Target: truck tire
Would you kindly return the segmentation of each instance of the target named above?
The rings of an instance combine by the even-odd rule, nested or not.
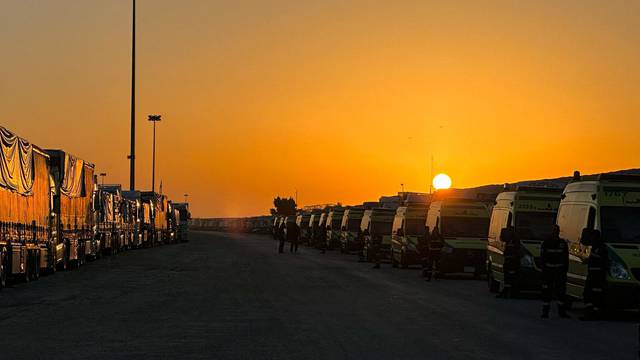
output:
[[[7,250],[3,249],[0,252],[0,289],[5,288],[7,284],[7,273],[6,269],[7,263],[7,258],[6,251]]]

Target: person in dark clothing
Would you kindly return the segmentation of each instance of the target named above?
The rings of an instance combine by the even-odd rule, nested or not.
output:
[[[358,233],[358,240],[357,238],[358,247],[359,251],[358,252],[359,255],[358,262],[364,262],[367,260],[364,254],[364,250],[365,240],[368,235],[369,235],[369,231],[370,230],[366,229],[363,231],[359,230]]]
[[[436,225],[432,234],[427,237],[427,250],[426,273],[426,280],[430,282],[432,278],[437,279],[439,276],[439,264],[441,257],[443,245],[443,241],[439,231],[439,229]]]
[[[584,297],[586,305],[586,313],[583,319],[588,320],[599,318],[604,310],[607,272],[609,265],[609,257],[607,247],[601,237],[600,231],[594,230],[589,238],[589,245],[591,245],[591,250],[587,266],[588,270],[584,293]]]
[[[279,245],[278,252],[283,254],[285,242],[285,235],[284,231],[285,225],[284,221],[279,224],[277,231],[277,237],[279,241]]]
[[[287,224],[287,239],[290,243],[290,251],[291,253],[299,251],[298,250],[299,237],[300,233],[298,225],[294,222],[291,222]]]
[[[371,253],[372,262],[374,263],[373,268],[375,269],[379,269],[380,267],[381,262],[380,257],[380,253],[382,245],[382,238],[383,237],[375,235],[371,237]]]
[[[319,238],[320,244],[319,244],[322,255],[326,253],[327,245],[327,235],[328,227],[326,228],[321,228],[319,232]]]
[[[513,226],[508,226],[502,234],[501,239],[504,243],[504,253],[503,251],[504,260],[503,267],[504,281],[502,290],[497,297],[506,298],[510,298],[513,294],[517,292],[517,283],[520,265],[521,250],[521,246],[519,238]]]
[[[429,229],[427,228],[424,235],[419,237],[417,247],[418,254],[422,268],[421,274],[423,278],[427,276],[428,258],[428,245]]]
[[[548,318],[549,316],[551,301],[555,298],[558,302],[558,313],[561,318],[568,318],[567,310],[566,289],[567,274],[569,261],[568,245],[564,240],[559,237],[560,230],[558,226],[554,225],[551,236],[543,241],[541,248],[542,284],[542,297],[543,303],[542,318]]]

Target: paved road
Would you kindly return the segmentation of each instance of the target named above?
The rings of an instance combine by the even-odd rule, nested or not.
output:
[[[269,238],[255,235],[208,233],[191,233],[191,243],[128,252],[92,263],[79,270],[59,273],[30,284],[18,284],[0,293],[0,359],[119,359],[123,358],[184,359],[438,359],[637,359],[638,325],[629,321],[585,322],[553,318],[546,321],[539,319],[540,302],[533,300],[499,300],[488,294],[484,282],[469,280],[444,280],[432,283],[422,282],[417,271],[384,268],[377,271],[351,257],[335,253],[323,255],[312,249],[303,249],[297,254],[276,254],[276,243]]]

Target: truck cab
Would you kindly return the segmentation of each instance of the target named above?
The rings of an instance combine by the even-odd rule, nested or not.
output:
[[[584,290],[587,273],[587,262],[591,251],[591,247],[588,240],[595,230],[600,231],[601,237],[608,249],[610,266],[608,270],[607,283],[605,295],[607,306],[625,309],[638,308],[640,295],[640,175],[612,175],[604,174],[590,179],[579,179],[567,185],[562,195],[556,222],[560,229],[560,237],[568,242],[570,255],[567,282],[567,294],[576,299],[583,299]]]
[[[361,225],[363,215],[365,211],[363,207],[352,207],[347,209],[344,213],[341,224],[341,252],[348,253],[354,251],[358,251],[362,250]]]
[[[487,278],[490,291],[499,291],[504,281],[504,271],[503,273],[505,243],[501,236],[507,227],[512,226],[520,241],[520,270],[518,276],[518,289],[524,291],[539,291],[541,284],[541,270],[536,261],[540,255],[541,242],[549,236],[556,218],[562,190],[550,188],[519,187],[512,191],[504,191],[497,196],[491,215],[491,219],[489,227],[487,249]]]
[[[443,243],[439,266],[439,272],[444,273],[470,273],[478,276],[486,271],[486,256],[487,238],[491,214],[487,206],[482,202],[472,199],[448,198],[432,202],[429,208],[426,223],[426,227],[430,230],[429,237],[439,237]]]
[[[390,255],[390,259],[393,267],[397,267],[399,265],[404,268],[416,264],[420,263],[418,248],[419,239],[426,235],[425,223],[428,207],[424,204],[413,204],[415,205],[402,206],[397,209],[392,226],[392,231]]]
[[[381,259],[389,259],[392,240],[392,227],[396,211],[392,209],[382,208],[373,208],[365,211],[360,225],[364,240],[363,249],[363,256],[369,262],[373,260],[371,252],[375,239],[380,245],[377,256]]]

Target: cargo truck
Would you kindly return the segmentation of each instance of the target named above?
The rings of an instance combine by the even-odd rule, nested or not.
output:
[[[94,219],[93,192],[95,183],[94,170],[94,165],[72,155],[62,150],[53,150],[45,150],[50,158],[50,173],[54,181],[53,204],[53,230],[55,246],[55,261],[61,268],[78,267],[85,262],[87,256],[95,253],[97,246],[94,235]]]
[[[27,281],[39,279],[41,270],[55,270],[56,258],[56,244],[53,240],[52,215],[51,210],[53,190],[48,168],[49,155],[39,148],[0,126],[0,158],[0,220],[0,289],[6,286],[8,278],[15,278]]]

